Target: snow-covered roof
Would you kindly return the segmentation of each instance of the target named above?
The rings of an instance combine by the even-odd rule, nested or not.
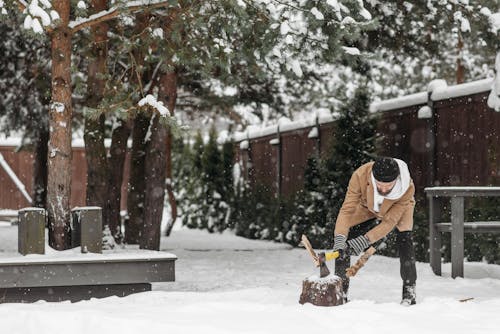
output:
[[[276,134],[278,130],[278,124],[260,128],[251,128],[243,132],[238,132],[234,134],[234,139],[237,143],[246,139],[250,139],[262,137],[274,134]],[[311,127],[316,125],[316,118],[311,118],[309,119],[304,119],[295,121],[291,121],[286,123],[279,123],[279,129],[280,133]],[[320,124],[331,123],[334,119],[334,115],[320,115],[318,118],[318,123]]]
[[[493,83],[493,77],[481,80],[452,86],[443,85],[441,80],[439,85],[431,82],[428,90],[431,94],[430,98],[434,101],[437,101],[456,97],[465,96],[478,93],[490,91]],[[423,104],[427,103],[428,96],[428,92],[423,92],[404,96],[373,103],[370,107],[371,112],[385,111],[403,108],[415,105]]]

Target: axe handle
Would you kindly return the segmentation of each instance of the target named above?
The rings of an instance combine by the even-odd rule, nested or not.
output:
[[[368,260],[376,251],[376,249],[372,246],[366,250],[357,261],[355,264],[346,270],[347,277],[352,277],[356,275],[359,270],[360,269],[365,265]]]
[[[320,266],[319,260],[317,255],[313,249],[307,237],[303,234],[301,238],[302,243],[304,246],[308,251],[312,258],[314,263],[317,267]]]

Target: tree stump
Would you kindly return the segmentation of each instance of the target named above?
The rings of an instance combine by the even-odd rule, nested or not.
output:
[[[326,277],[320,278],[317,276],[311,276],[303,280],[302,292],[299,300],[299,304],[310,303],[317,306],[335,306],[345,304],[345,298],[342,286],[342,282],[341,278],[332,274]]]

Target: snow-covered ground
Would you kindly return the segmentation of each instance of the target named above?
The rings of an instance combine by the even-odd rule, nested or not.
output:
[[[153,284],[153,291],[120,298],[116,297],[72,303],[47,303],[42,301],[32,304],[0,304],[0,333],[53,333],[62,331],[74,334],[85,333],[139,333],[143,332],[168,333],[224,334],[229,333],[371,333],[424,334],[431,333],[500,333],[500,266],[480,263],[467,263],[465,267],[466,279],[450,279],[450,265],[443,266],[443,278],[433,275],[428,264],[418,263],[417,306],[405,307],[399,305],[401,289],[398,259],[374,256],[351,282],[350,296],[351,302],[345,305],[327,308],[298,304],[302,280],[318,273],[306,251],[275,243],[243,239],[229,233],[211,234],[203,231],[175,228],[171,237],[162,239],[161,248],[177,255],[176,282]],[[0,226],[0,252],[10,252],[17,247],[16,228],[6,224]],[[475,298],[465,303],[458,300],[466,298]]]

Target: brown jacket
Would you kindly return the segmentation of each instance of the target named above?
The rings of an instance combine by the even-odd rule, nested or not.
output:
[[[374,162],[370,162],[359,167],[353,174],[350,180],[346,196],[336,221],[334,234],[341,234],[347,236],[350,228],[361,223],[373,218],[378,218],[382,222],[365,234],[371,244],[384,237],[395,227],[400,231],[405,231],[412,230],[413,226],[413,212],[415,204],[414,197],[414,185],[412,180],[408,189],[399,199],[395,200],[384,199],[379,211],[377,214],[373,209],[374,203],[374,185],[372,184],[371,173]]]

